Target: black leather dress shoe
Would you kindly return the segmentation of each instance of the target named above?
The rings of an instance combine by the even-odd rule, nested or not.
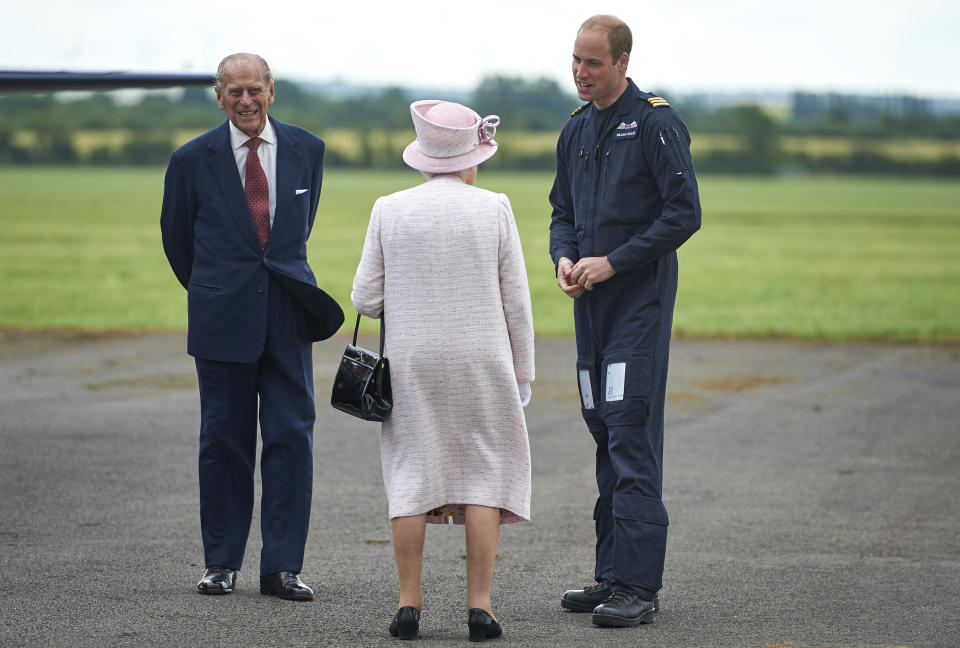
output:
[[[228,594],[232,593],[235,585],[236,575],[236,571],[222,566],[217,565],[207,567],[204,575],[196,586],[199,593],[211,595]]]
[[[657,608],[654,601],[649,601],[624,591],[613,591],[609,598],[595,608],[593,612],[592,623],[599,626],[612,627],[630,627],[653,622]]]
[[[266,595],[273,595],[285,600],[304,601],[309,601],[313,599],[313,590],[303,583],[296,572],[288,571],[281,571],[273,574],[260,577],[260,593]]]
[[[502,627],[491,615],[481,608],[472,608],[469,611],[468,621],[469,637],[470,642],[481,642],[487,639],[500,637],[502,633]]]
[[[584,588],[580,590],[569,590],[564,593],[561,600],[561,606],[566,609],[575,612],[592,612],[595,608],[609,597],[612,592],[609,585],[601,582]]]
[[[418,634],[420,615],[420,611],[414,607],[410,606],[405,606],[398,609],[389,627],[390,634],[403,640],[409,640],[415,638]]]

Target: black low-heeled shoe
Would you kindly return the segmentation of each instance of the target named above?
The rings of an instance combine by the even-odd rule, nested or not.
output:
[[[390,634],[403,640],[409,640],[417,637],[419,629],[420,611],[412,606],[405,606],[398,609],[389,627]]]
[[[469,610],[468,624],[469,632],[469,640],[472,642],[481,642],[485,640],[499,637],[502,633],[502,627],[500,623],[493,619],[491,615],[481,608],[473,608]]]

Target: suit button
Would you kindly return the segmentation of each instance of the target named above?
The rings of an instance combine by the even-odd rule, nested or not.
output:
[[[259,285],[257,288],[257,292],[261,295],[264,291],[264,289],[262,285]]]
[[[263,261],[264,261],[265,264],[268,264],[270,260],[269,259],[268,257],[264,257]]]

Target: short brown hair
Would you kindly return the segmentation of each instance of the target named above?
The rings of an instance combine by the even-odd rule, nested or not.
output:
[[[607,32],[613,63],[617,61],[623,53],[631,54],[632,46],[632,34],[630,29],[622,20],[611,15],[595,15],[584,22],[581,26],[579,32],[590,30],[597,30]]]

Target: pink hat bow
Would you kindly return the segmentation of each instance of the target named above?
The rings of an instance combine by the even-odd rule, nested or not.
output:
[[[500,124],[500,119],[498,115],[490,115],[481,119],[478,130],[479,130],[480,143],[486,143],[492,141],[495,135],[497,126]]]

